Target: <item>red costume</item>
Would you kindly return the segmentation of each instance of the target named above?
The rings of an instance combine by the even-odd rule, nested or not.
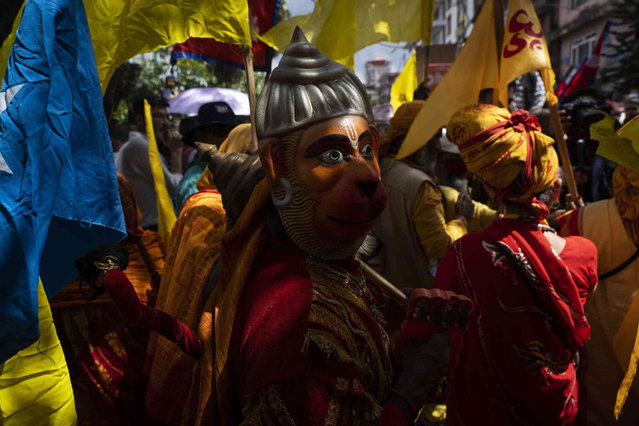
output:
[[[434,287],[461,293],[471,298],[475,306],[449,391],[447,425],[575,425],[578,408],[577,353],[590,336],[590,329],[584,313],[585,299],[597,283],[597,252],[593,243],[581,237],[559,238],[541,221],[548,213],[547,205],[558,197],[561,182],[556,179],[558,163],[552,140],[540,132],[536,118],[521,110],[511,114],[506,110],[490,105],[473,105],[460,110],[449,120],[448,129],[470,171],[482,181],[504,216],[516,218],[501,219],[481,232],[468,235],[455,242],[439,266]]]
[[[574,355],[591,334],[582,308],[587,295],[597,283],[596,247],[590,241],[580,237],[567,238],[564,250],[557,257],[551,250],[549,243],[534,223],[504,218],[482,232],[467,235],[453,245],[439,267],[435,287],[468,295],[476,305],[464,341],[454,380],[449,391],[447,425],[491,424],[496,425],[528,424],[537,425],[575,424],[578,391]]]

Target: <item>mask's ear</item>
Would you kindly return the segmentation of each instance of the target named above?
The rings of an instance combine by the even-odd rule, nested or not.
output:
[[[265,146],[260,151],[259,156],[267,179],[272,185],[278,182],[281,177],[283,177],[283,161],[281,142],[277,139],[273,139],[272,141],[263,143]]]

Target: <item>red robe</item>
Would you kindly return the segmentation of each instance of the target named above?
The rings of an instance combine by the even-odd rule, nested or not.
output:
[[[575,354],[591,334],[583,310],[586,297],[597,283],[597,252],[593,243],[581,237],[568,237],[563,251],[557,257],[536,224],[513,219],[502,219],[481,232],[467,235],[453,245],[439,267],[434,287],[465,294],[475,302],[475,309],[465,336],[463,348],[448,395],[447,426],[476,424],[505,425],[566,425],[576,423],[578,390],[575,369]]]
[[[310,425],[337,424],[383,424],[404,425],[409,424],[402,411],[391,402],[384,403],[390,384],[390,364],[385,333],[367,305],[360,298],[354,297],[351,289],[336,281],[318,279],[319,275],[308,268],[304,254],[292,246],[279,242],[272,238],[265,253],[256,265],[242,294],[233,330],[229,354],[236,393],[231,402],[236,422],[243,420],[250,424],[287,424]],[[357,263],[352,260],[338,263],[339,267],[356,275]]]

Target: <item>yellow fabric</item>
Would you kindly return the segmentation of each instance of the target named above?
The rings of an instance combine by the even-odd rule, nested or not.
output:
[[[554,94],[555,75],[552,69],[547,46],[541,25],[530,0],[509,0],[508,5],[509,14],[504,29],[504,35],[500,66],[500,83],[494,94],[494,104],[498,98],[503,105],[508,105],[508,84],[519,76],[535,70],[540,70],[546,91],[546,97],[550,105],[557,104],[557,99]]]
[[[99,77],[104,92],[115,69],[127,60],[138,54],[153,51],[161,47],[185,41],[189,37],[206,37],[229,43],[241,45],[251,45],[251,38],[249,26],[248,4],[246,0],[91,0],[84,3],[96,59]]]
[[[435,88],[416,118],[407,135],[396,157],[398,159],[406,157],[425,145],[456,111],[465,106],[477,102],[480,91],[485,88],[496,88],[499,82],[499,72],[497,58],[497,49],[494,32],[495,25],[493,0],[486,0],[478,17],[471,34],[452,66]]]
[[[279,23],[259,38],[282,53],[289,43],[295,27],[300,26],[309,40],[317,46],[319,50],[330,58],[354,70],[354,53],[367,46],[381,41],[394,42],[422,40],[426,44],[430,44],[430,39],[434,7],[434,0],[316,0],[313,13],[293,17]]]
[[[77,424],[74,396],[64,354],[57,335],[48,301],[41,282],[38,284],[38,295],[40,336],[37,341],[8,360],[4,364],[0,364],[0,423],[4,426],[42,425],[64,426]]]
[[[422,108],[425,102],[420,100],[405,103],[400,106],[390,121],[390,125],[388,133],[381,141],[380,146],[386,145],[396,138],[405,135]]]
[[[270,196],[270,186],[264,178],[256,186],[248,202],[236,224],[223,238],[223,247],[220,257],[221,267],[220,280],[207,302],[201,318],[198,330],[203,342],[204,351],[199,372],[199,388],[189,396],[189,407],[196,406],[188,414],[194,418],[184,418],[183,424],[201,424],[207,404],[213,393],[219,398],[229,398],[220,390],[224,381],[223,372],[227,360],[231,334],[240,297],[255,262],[263,250],[268,238],[265,221],[266,209]],[[217,389],[212,388],[213,383]]]
[[[149,150],[149,158],[157,197],[158,219],[158,232],[164,241],[169,240],[171,230],[176,222],[176,217],[170,197],[166,188],[163,170],[153,128],[151,112],[151,107],[146,99],[144,105],[147,135]]]
[[[244,153],[251,147],[252,141],[251,125],[248,123],[244,123],[233,128],[229,133],[227,137],[222,143],[219,148],[219,152],[226,153],[231,153],[235,152],[240,153]]]
[[[597,389],[597,393],[587,392],[587,424],[613,424],[617,391],[627,369],[635,337],[636,325],[626,342],[618,342],[621,325],[627,321],[639,278],[639,262],[635,262],[620,272],[600,282],[588,299],[585,312],[591,327],[591,338],[584,346],[588,364],[583,383],[585,389]],[[630,256],[637,249],[627,233],[613,198],[592,203],[572,212],[572,226],[568,227],[569,232],[588,238],[597,245],[597,269],[600,277],[613,269]],[[638,412],[636,408],[639,400],[639,387],[635,383],[630,396],[633,407],[629,412],[631,418],[623,418],[619,425],[635,425]]]
[[[213,175],[208,166],[203,172],[198,180],[196,184],[196,188],[200,191],[204,189],[216,189],[213,178]]]
[[[0,83],[3,79],[5,70],[7,65],[10,52],[12,47],[15,40],[17,30],[20,23],[24,6],[26,2],[24,0],[20,9],[16,16],[12,26],[11,31],[5,39],[0,46]]]
[[[465,235],[467,231],[466,227],[460,220],[455,218],[447,222],[445,218],[442,195],[438,188],[429,183],[425,183],[421,187],[415,199],[411,218],[425,254],[430,259],[442,259],[453,242]]]
[[[636,327],[639,322],[639,298],[636,294],[625,318],[614,339],[615,352],[619,359],[625,362],[624,355],[628,353],[630,342],[634,342],[626,373],[617,393],[617,397],[615,405],[615,417],[618,418],[624,405],[635,377],[639,360],[639,332]],[[622,165],[618,165],[613,175],[613,193],[616,207],[622,219],[624,227],[635,246],[639,246],[639,173],[632,170]]]
[[[186,324],[191,329],[196,330],[204,307],[203,292],[210,273],[219,257],[222,240],[226,227],[226,217],[220,193],[215,192],[198,192],[189,197],[182,208],[168,244],[165,268],[157,300],[156,307]],[[192,383],[192,371],[196,361],[182,352],[175,343],[154,336],[149,342],[147,353],[152,362],[149,378],[149,385],[153,390],[175,404],[183,407]],[[166,419],[168,424],[175,424],[176,419]]]
[[[473,211],[473,215],[467,226],[468,232],[480,232],[495,221],[497,212],[493,209],[486,205],[475,201],[473,201],[474,210]],[[443,185],[439,185],[439,189],[441,190],[444,197],[445,205],[445,220],[450,221],[456,219],[455,206],[459,196],[459,192],[454,188]]]
[[[390,96],[390,102],[396,112],[400,106],[405,103],[413,100],[413,94],[418,85],[416,71],[416,52],[413,53],[406,63],[403,69],[391,87]]]
[[[529,204],[533,199],[534,195],[550,187],[556,178],[558,169],[558,157],[553,145],[554,141],[539,131],[531,130],[520,131],[513,127],[506,127],[468,147],[463,145],[481,132],[498,123],[510,120],[512,115],[506,109],[486,104],[477,104],[463,108],[452,116],[447,126],[447,136],[460,147],[460,154],[469,171],[482,181],[490,197],[494,200],[498,191],[505,190],[525,168],[526,160],[530,148],[526,138],[526,134],[532,139],[534,150],[532,154],[532,174],[527,191],[521,194],[517,194],[506,191],[503,195],[504,199]],[[530,204],[533,209],[538,209],[535,204]]]
[[[618,165],[613,174],[613,194],[617,208],[622,218],[625,227],[635,245],[639,246],[639,172],[634,171],[622,165]]]
[[[590,126],[590,133],[591,139],[599,141],[599,146],[596,153],[601,156],[638,172],[639,172],[639,116],[634,118],[615,133],[614,120],[609,114],[601,112],[604,114],[604,118]]]

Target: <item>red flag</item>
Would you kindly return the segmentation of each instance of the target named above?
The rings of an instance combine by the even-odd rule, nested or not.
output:
[[[190,38],[183,43],[175,45],[171,55],[171,63],[175,64],[179,58],[194,59],[209,62],[219,62],[242,69],[244,66],[241,46],[224,43],[208,38]],[[251,29],[261,35],[269,30],[278,20],[280,0],[249,0],[249,15],[251,19],[250,25]],[[273,49],[253,37],[253,42],[254,70],[270,72]]]
[[[555,90],[555,94],[559,99],[561,96],[566,87],[566,80],[564,76],[560,82],[556,89]]]
[[[585,60],[584,61],[567,86],[560,94],[559,97],[563,98],[573,92],[590,87],[593,85],[599,70],[600,63],[600,59],[605,41],[610,27],[610,20],[606,24],[590,57]]]

